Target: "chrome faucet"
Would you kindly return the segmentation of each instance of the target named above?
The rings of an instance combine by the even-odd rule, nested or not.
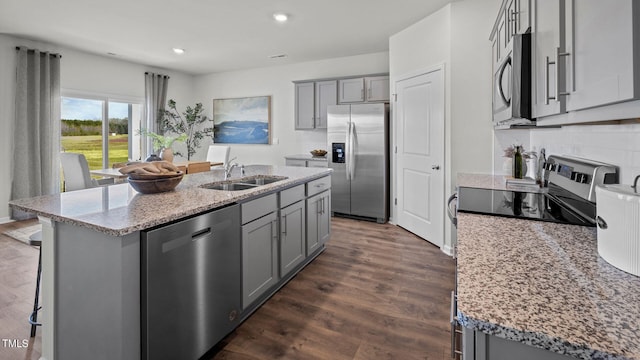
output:
[[[237,163],[233,163],[231,162],[237,158],[238,157],[235,157],[231,159],[225,164],[224,171],[224,180],[227,180],[231,175],[231,173],[234,167],[239,166],[239,164]]]

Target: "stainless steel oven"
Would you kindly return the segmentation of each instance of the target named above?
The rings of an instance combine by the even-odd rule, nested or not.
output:
[[[515,34],[512,40],[509,44],[504,56],[499,61],[499,65],[495,68],[493,76],[493,117],[494,125],[515,125],[530,124],[532,119],[531,104],[532,99],[531,94],[531,34]]]
[[[538,193],[515,191],[507,189],[493,189],[466,187],[459,187],[456,193],[449,198],[449,215],[453,224],[457,225],[456,212],[463,212],[549,222],[574,225],[591,226],[596,226],[596,209],[595,186],[605,184],[613,184],[618,182],[618,167],[586,159],[551,155],[544,165],[544,178],[548,180],[547,188]]]

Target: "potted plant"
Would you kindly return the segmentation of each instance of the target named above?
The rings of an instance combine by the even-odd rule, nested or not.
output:
[[[181,134],[185,136],[184,142],[187,148],[187,160],[189,160],[200,146],[200,141],[207,135],[213,134],[213,127],[208,127],[202,128],[202,124],[208,121],[214,122],[202,114],[204,110],[202,103],[196,103],[195,107],[187,106],[185,111],[181,114],[176,107],[176,103],[172,98],[168,102],[169,109],[163,112],[159,125],[164,133],[168,133]],[[176,152],[177,155],[182,155],[180,154]]]
[[[166,161],[171,162],[173,161],[174,155],[172,148],[173,143],[177,141],[184,141],[188,138],[186,134],[182,134],[178,136],[174,136],[162,135],[152,132],[151,132],[144,128],[139,129],[139,134],[149,137],[152,141],[154,151],[160,151],[159,158]],[[151,161],[148,158],[147,161]]]

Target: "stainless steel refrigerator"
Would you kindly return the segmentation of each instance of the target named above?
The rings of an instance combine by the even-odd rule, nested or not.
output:
[[[337,215],[346,215],[374,219],[380,223],[386,222],[388,218],[389,169],[388,130],[389,104],[377,103],[375,104],[360,104],[328,106],[327,134],[329,155],[328,161],[329,167],[333,169],[332,180],[332,214]]]

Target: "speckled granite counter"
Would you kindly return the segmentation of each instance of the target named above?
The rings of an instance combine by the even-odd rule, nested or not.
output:
[[[246,176],[259,175],[276,175],[289,177],[285,180],[243,191],[222,191],[205,189],[200,186],[223,180],[223,170],[186,175],[174,191],[157,194],[139,194],[128,183],[64,193],[57,195],[46,196],[10,201],[10,206],[58,221],[90,228],[114,236],[120,236],[220,207],[227,204],[246,200],[260,194],[274,191],[330,174],[331,170],[324,168],[281,167],[257,165],[246,166]]]
[[[458,303],[458,316],[463,326],[493,335],[582,359],[640,359],[640,278],[617,269],[598,256],[595,229],[581,226],[565,225],[464,213],[458,213],[457,239]]]

